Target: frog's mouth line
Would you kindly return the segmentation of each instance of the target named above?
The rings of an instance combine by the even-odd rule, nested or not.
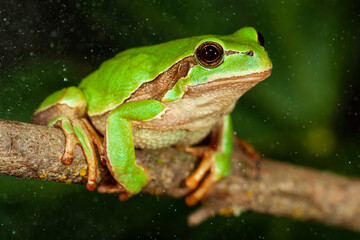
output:
[[[267,70],[262,72],[254,73],[241,76],[236,76],[224,78],[217,79],[213,81],[207,82],[206,84],[214,86],[217,85],[221,85],[239,83],[255,83],[260,82],[264,80],[271,75],[272,69],[273,68],[271,68]]]

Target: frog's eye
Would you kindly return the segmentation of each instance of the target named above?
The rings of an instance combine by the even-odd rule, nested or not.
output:
[[[263,35],[259,32],[257,32],[258,43],[262,46],[264,46],[265,42]]]
[[[195,56],[198,63],[202,66],[206,68],[214,68],[218,66],[223,63],[224,59],[224,52],[223,47],[219,44],[215,42],[209,41],[207,41],[198,46],[195,52]]]

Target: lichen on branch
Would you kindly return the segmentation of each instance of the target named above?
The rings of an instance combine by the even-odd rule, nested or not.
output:
[[[233,215],[246,210],[274,215],[283,216],[304,220],[314,220],[324,223],[356,230],[360,230],[360,180],[348,178],[329,173],[292,165],[268,159],[262,159],[259,174],[255,178],[251,172],[247,163],[252,160],[235,144],[230,176],[218,182],[209,196],[193,214],[189,216],[188,221],[190,225],[196,225],[218,213],[228,215]],[[52,127],[35,125],[11,121],[0,120],[0,173],[21,178],[26,178],[48,180],[60,182],[86,184],[87,165],[80,147],[76,147],[74,162],[70,165],[61,164],[60,158],[64,150],[65,139],[61,130]],[[197,162],[196,158],[173,148],[166,148],[155,150],[136,150],[136,161],[147,166],[151,179],[142,192],[171,197],[183,197],[191,191],[185,186],[184,181],[196,167]],[[112,182],[112,178],[106,168],[99,164],[99,175],[97,180],[99,184]]]

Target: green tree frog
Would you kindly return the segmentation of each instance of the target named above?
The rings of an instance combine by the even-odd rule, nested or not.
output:
[[[32,122],[38,124],[48,124],[61,128],[66,137],[65,150],[61,160],[65,164],[72,164],[75,145],[80,144],[87,160],[88,168],[87,189],[92,190],[96,189],[97,167],[96,150],[116,181],[116,185],[103,185],[98,187],[98,191],[104,193],[119,193],[120,200],[124,200],[137,193],[146,185],[150,178],[146,168],[135,161],[135,148],[154,149],[170,146],[183,146],[186,150],[203,158],[198,167],[186,180],[186,185],[194,190],[185,200],[190,205],[195,204],[207,195],[216,181],[228,175],[233,142],[233,133],[231,120],[229,115],[239,98],[251,88],[271,74],[272,64],[263,46],[263,38],[253,27],[245,27],[230,35],[223,36],[215,35],[205,35],[176,40],[156,45],[133,48],[121,52],[114,57],[106,61],[95,71],[83,79],[78,87],[69,87],[53,93],[42,102],[33,115]],[[207,146],[190,147],[202,140],[209,135],[211,143]]]

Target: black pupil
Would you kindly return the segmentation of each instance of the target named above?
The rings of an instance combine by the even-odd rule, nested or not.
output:
[[[206,46],[200,51],[201,58],[209,62],[212,62],[218,59],[220,54],[218,49],[214,46],[212,45],[208,45],[210,46]]]

